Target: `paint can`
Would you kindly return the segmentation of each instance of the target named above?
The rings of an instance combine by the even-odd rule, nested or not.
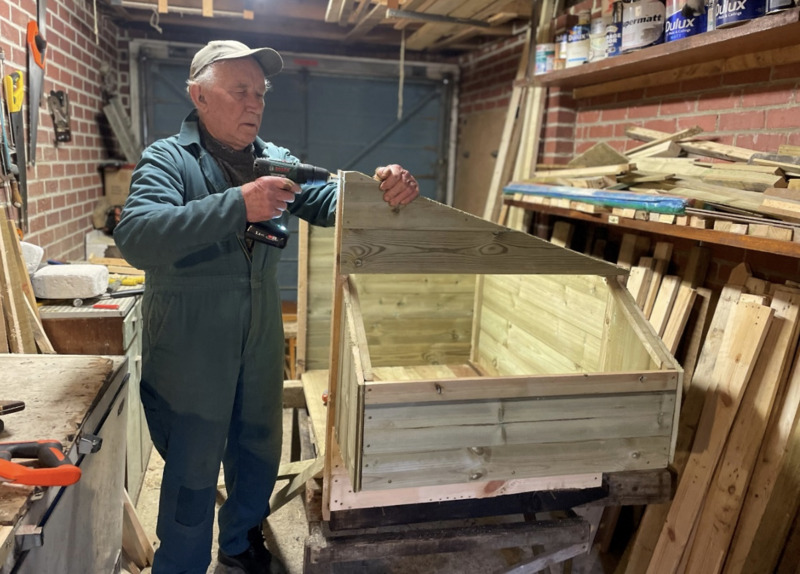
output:
[[[769,14],[782,11],[791,8],[795,5],[793,0],[767,0],[766,5],[766,13]]]
[[[663,43],[664,39],[666,8],[664,0],[639,0],[632,2],[623,3],[622,44],[621,49],[624,53]]]
[[[611,18],[611,22],[606,29],[606,52],[608,57],[618,56],[621,52],[622,25],[623,17],[623,0],[616,0],[613,4]]]
[[[705,0],[667,0],[667,15],[665,29],[665,42],[669,42],[692,36],[699,33],[707,31],[707,12]]]
[[[590,62],[599,61],[606,58],[607,54],[606,44],[606,20],[603,18],[594,18],[591,22],[589,39],[590,41],[590,50],[588,60]]]
[[[581,11],[578,17],[578,24],[571,29],[568,36],[567,51],[566,68],[569,68],[582,65],[588,61],[590,44],[589,46],[590,20],[589,11]]]
[[[766,0],[717,0],[715,24],[717,29],[733,26],[740,24],[764,15],[766,12]]]
[[[554,69],[555,51],[555,43],[545,43],[543,44],[537,44],[535,54],[535,74],[540,74],[552,71]]]
[[[555,46],[554,69],[557,70],[564,69],[566,66],[567,44],[568,40],[568,32],[560,32],[555,35]]]

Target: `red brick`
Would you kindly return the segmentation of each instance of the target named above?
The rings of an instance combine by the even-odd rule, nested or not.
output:
[[[601,111],[601,121],[619,121],[627,119],[627,108],[623,107],[619,108],[606,109]]]
[[[754,130],[763,129],[765,125],[765,111],[746,111],[742,110],[737,112],[721,114],[719,116],[719,129],[725,131]]]
[[[718,115],[705,114],[703,115],[689,115],[677,118],[677,126],[678,130],[688,129],[696,126],[702,128],[705,132],[714,133],[717,129],[717,125]]]
[[[731,92],[715,92],[708,94],[701,94],[697,103],[697,111],[724,110],[729,110],[735,108],[738,104],[741,98],[741,91],[733,91]]]
[[[599,125],[593,125],[589,126],[589,138],[596,141],[592,143],[596,143],[597,141],[604,140],[613,136],[614,132],[613,125],[605,125],[601,124]]]
[[[661,103],[660,112],[660,116],[671,115],[683,115],[695,112],[696,102],[696,98],[690,98],[672,99]]]
[[[772,71],[772,75],[771,79],[774,81],[779,80],[796,80],[800,75],[800,63],[796,63],[779,66],[775,66]]]
[[[783,109],[773,109],[767,111],[766,122],[766,129],[783,129],[800,127],[800,108],[796,107],[795,108]]]
[[[792,103],[794,91],[787,87],[770,89],[765,87],[753,86],[755,87],[743,89],[741,104],[743,108],[769,106],[786,105]]]
[[[768,82],[770,78],[770,68],[760,68],[762,69],[749,70],[741,72],[728,73],[723,75],[722,80],[723,86],[730,86],[748,84],[752,84],[762,82]]]
[[[767,153],[777,153],[777,150],[780,145],[787,143],[785,134],[775,134],[754,132],[736,135],[733,141],[734,145]]]
[[[599,110],[582,110],[578,112],[576,118],[576,123],[596,123],[600,121],[601,113]]]
[[[717,88],[722,85],[722,81],[721,76],[717,75],[714,76],[685,80],[681,84],[681,91],[685,93],[704,91]]]

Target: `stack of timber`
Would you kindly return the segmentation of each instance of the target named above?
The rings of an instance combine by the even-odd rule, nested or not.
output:
[[[626,132],[630,138],[644,142],[623,154],[601,141],[565,166],[541,166],[528,177],[511,182],[504,189],[506,201],[517,205],[529,203],[600,214],[715,230],[728,233],[749,235],[783,241],[800,242],[800,147],[782,145],[773,155],[699,138],[702,130],[694,128],[673,134],[632,126]]]
[[[13,221],[7,219],[4,213],[0,211],[0,308],[2,312],[2,319],[0,323],[0,353],[51,353],[55,352],[43,329],[31,283],[22,253],[17,227]]]
[[[680,413],[677,443],[672,468],[679,480],[672,502],[648,506],[616,573],[711,573],[796,572],[797,558],[795,551],[800,524],[800,478],[800,363],[796,359],[800,329],[800,290],[797,286],[772,284],[752,277],[745,263],[735,268],[720,295],[695,365],[684,373],[685,393]],[[680,285],[691,285],[692,278],[684,278]]]

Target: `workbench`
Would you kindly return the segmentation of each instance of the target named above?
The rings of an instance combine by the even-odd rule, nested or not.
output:
[[[114,572],[119,565],[122,537],[127,402],[128,362],[123,356],[29,355],[0,355],[0,385],[5,399],[24,401],[24,410],[3,417],[5,428],[0,437],[1,441],[58,440],[63,444],[66,457],[81,469],[82,475],[78,483],[65,487],[36,487],[0,482],[0,573],[39,574],[52,572],[81,574]]]
[[[152,449],[152,442],[146,422],[139,394],[139,384],[141,373],[141,295],[104,300],[104,303],[116,304],[117,309],[93,308],[91,304],[78,307],[69,304],[53,305],[43,305],[39,308],[44,329],[54,348],[58,354],[95,355],[125,355],[128,360],[129,381],[128,394],[129,402],[127,432],[126,488],[133,503],[137,502],[146,471]]]

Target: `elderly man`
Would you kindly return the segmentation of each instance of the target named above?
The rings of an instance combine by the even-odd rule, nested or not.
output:
[[[289,213],[321,226],[334,224],[337,182],[299,185],[283,177],[254,177],[253,158],[266,157],[295,161],[288,150],[258,139],[268,78],[283,69],[280,55],[270,48],[251,49],[236,41],[213,41],[194,55],[187,89],[196,109],[184,120],[180,133],[148,146],[133,174],[130,193],[113,236],[128,262],[148,272],[143,305],[143,357],[141,395],[154,445],[165,461],[157,527],[160,544],[155,555],[153,574],[205,573],[210,560],[216,486],[222,461],[228,498],[219,511],[219,562],[252,573],[267,573],[279,566],[265,546],[261,528],[266,517],[280,459],[282,427],[283,333],[276,270],[281,250],[245,237],[247,223],[289,218]],[[419,194],[416,180],[398,164],[376,169],[384,200],[393,206],[410,203]]]

